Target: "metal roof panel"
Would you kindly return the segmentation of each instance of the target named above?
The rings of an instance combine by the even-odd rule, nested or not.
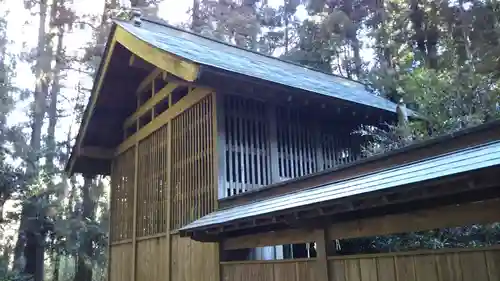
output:
[[[160,49],[201,65],[209,66],[275,83],[324,95],[343,100],[392,112],[396,111],[396,104],[367,90],[363,84],[338,76],[328,74],[254,52],[243,49],[169,26],[144,20],[139,28],[128,22],[116,21],[117,24],[138,38]]]

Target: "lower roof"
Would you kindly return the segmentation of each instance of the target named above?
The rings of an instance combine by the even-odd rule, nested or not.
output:
[[[291,214],[298,209],[310,206],[314,206],[342,199],[350,199],[355,200],[365,195],[384,190],[393,189],[400,187],[458,175],[469,172],[477,171],[488,168],[500,166],[500,140],[444,154],[380,171],[370,173],[331,183],[314,188],[290,193],[214,212],[180,229],[182,235],[186,235],[187,233],[202,232],[206,230],[222,229],[232,224],[239,224],[243,221],[254,220],[269,214]]]

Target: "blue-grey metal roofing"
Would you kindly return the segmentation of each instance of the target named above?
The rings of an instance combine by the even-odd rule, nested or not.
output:
[[[171,27],[143,20],[141,27],[136,27],[132,23],[117,21],[117,24],[138,38],[160,49],[196,63],[268,81],[299,89],[321,94],[347,101],[388,111],[395,112],[396,104],[384,98],[377,96],[366,90],[364,85],[344,78],[316,71],[277,59],[255,53]]]
[[[184,227],[180,230],[189,230],[213,226],[237,220],[250,218],[275,212],[289,210],[297,207],[301,207],[362,194],[435,179],[494,166],[500,165],[500,140],[488,144],[462,150],[413,163],[338,182],[307,190],[287,194],[211,213]]]

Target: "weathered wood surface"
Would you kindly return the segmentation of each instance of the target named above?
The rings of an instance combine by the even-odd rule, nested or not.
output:
[[[362,255],[342,257],[328,257],[328,281],[495,281],[500,280],[500,248],[491,248],[489,249],[458,249],[414,252],[374,255]],[[222,263],[222,281],[298,281],[321,280],[318,274],[315,258],[307,260],[262,261],[242,262],[230,262]]]

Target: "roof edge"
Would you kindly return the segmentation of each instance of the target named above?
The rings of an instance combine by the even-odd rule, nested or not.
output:
[[[148,16],[142,16],[141,19],[148,22],[170,28],[174,29],[178,31],[183,32],[205,39],[221,44],[248,52],[252,53],[272,59],[300,67],[305,68],[309,70],[324,74],[343,79],[353,82],[357,83],[365,87],[367,91],[372,92],[368,89],[366,84],[360,81],[347,78],[336,74],[330,73],[294,62],[277,57],[265,54],[249,49],[247,49],[234,45],[228,43],[218,39],[205,36],[183,28],[169,24],[169,23],[162,19]],[[123,20],[119,19],[113,19],[116,21],[124,22]]]

